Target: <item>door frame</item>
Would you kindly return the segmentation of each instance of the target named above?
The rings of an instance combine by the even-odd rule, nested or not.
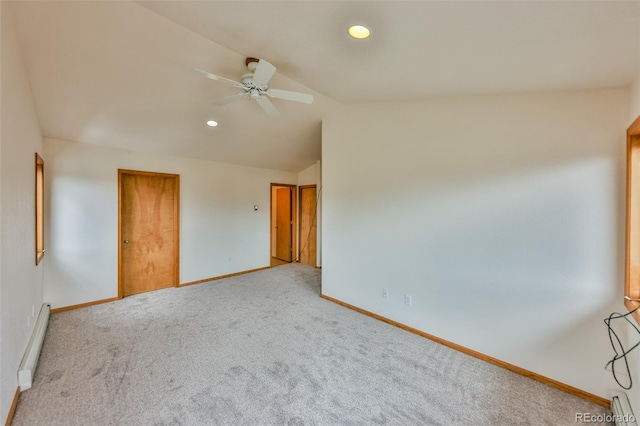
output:
[[[124,294],[123,287],[123,277],[122,246],[123,242],[122,233],[122,175],[130,175],[175,178],[175,187],[173,200],[174,204],[174,222],[173,226],[174,246],[174,263],[175,267],[174,274],[175,278],[174,287],[179,287],[180,257],[179,258],[180,249],[180,221],[179,214],[180,210],[179,206],[180,196],[180,175],[176,174],[122,169],[118,169],[118,227],[117,231],[118,243],[118,299],[122,299]]]
[[[317,184],[310,184],[308,185],[302,185],[298,187],[298,207],[300,218],[298,225],[299,241],[302,241],[303,232],[301,228],[302,224],[302,191],[305,189],[315,189],[316,191],[315,209],[312,218],[312,223],[315,223],[316,227],[316,244],[315,257],[313,265],[314,267],[317,266],[317,227],[317,215],[318,203]],[[299,263],[302,253],[304,247],[300,247],[300,251],[297,257]]]
[[[636,310],[640,307],[639,298],[640,284],[638,280],[638,272],[640,268],[640,242],[637,238],[637,231],[640,226],[640,222],[638,218],[639,204],[639,189],[637,185],[640,165],[640,117],[639,115],[627,129],[626,176],[626,216],[625,239],[625,277],[624,304],[640,325],[640,310]]]
[[[297,243],[298,240],[297,235],[297,185],[290,184],[270,183],[270,216],[269,225],[270,229],[269,248],[269,261],[273,257],[272,248],[274,235],[273,228],[273,210],[274,206],[273,191],[274,187],[289,187],[291,191],[290,209],[291,207],[291,240],[292,238],[291,246],[291,262],[295,262],[298,260],[297,251],[298,250]]]

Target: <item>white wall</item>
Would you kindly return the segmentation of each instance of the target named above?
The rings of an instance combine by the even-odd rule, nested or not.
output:
[[[37,314],[43,301],[43,266],[48,260],[46,255],[39,266],[35,266],[35,152],[42,154],[42,141],[30,87],[19,48],[11,9],[8,2],[0,2],[1,28],[1,68],[0,157],[0,312],[0,421],[5,422],[17,387],[17,370],[32,330],[35,318],[32,314],[32,307]],[[45,175],[47,172],[47,159],[45,155]]]
[[[316,185],[318,201],[317,208],[316,217],[317,239],[316,266],[320,267],[322,264],[322,219],[321,215],[322,207],[322,196],[321,160],[318,160],[314,165],[310,166],[298,173],[298,186],[309,185]]]
[[[303,170],[298,173],[298,186],[309,185],[320,185],[320,180],[319,182],[321,163],[319,159],[317,162]]]
[[[246,167],[168,156],[143,154],[135,152],[45,138],[45,151],[47,158],[47,189],[50,194],[48,236],[49,246],[47,252],[49,259],[45,281],[45,297],[55,307],[68,306],[117,296],[117,172],[118,168],[180,174],[180,282],[184,283],[270,265],[269,216],[270,182],[295,183],[297,175],[293,173]],[[253,208],[254,204],[259,206],[257,213]]]
[[[631,92],[630,110],[630,114],[629,125],[640,115],[640,72],[639,74],[631,86],[630,92]]]
[[[603,367],[612,354],[602,318],[620,308],[623,288],[625,131],[629,114],[629,89],[495,96],[446,98],[417,102],[353,105],[335,112],[323,122],[323,293],[469,348],[606,398],[615,384]],[[413,296],[413,306],[404,305],[404,293]],[[389,288],[389,299],[382,298],[382,288]]]

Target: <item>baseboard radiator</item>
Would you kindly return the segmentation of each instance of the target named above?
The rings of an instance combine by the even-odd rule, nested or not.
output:
[[[625,392],[619,392],[617,391],[612,393],[611,407],[613,415],[612,419],[616,426],[638,426],[637,420],[635,416],[628,398]]]
[[[40,353],[48,324],[51,309],[49,304],[44,303],[41,308],[38,316],[30,339],[19,367],[18,374],[18,383],[21,392],[31,388]]]

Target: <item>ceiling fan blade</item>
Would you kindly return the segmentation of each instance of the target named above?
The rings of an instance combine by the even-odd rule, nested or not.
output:
[[[267,97],[261,97],[255,100],[257,101],[257,102],[262,108],[269,116],[274,117],[279,115],[279,113],[275,107]]]
[[[213,105],[220,106],[228,104],[244,98],[250,94],[247,92],[242,92],[231,96],[220,99],[214,102]]]
[[[266,85],[276,71],[276,67],[271,64],[265,60],[260,59],[254,73],[253,77],[253,81],[256,85],[261,86]]]
[[[268,95],[272,97],[292,101],[310,104],[313,102],[313,95],[304,93],[275,89],[269,89],[267,92]]]
[[[193,68],[193,70],[203,74],[208,78],[218,81],[226,83],[232,85],[236,87],[243,88],[244,86],[239,82],[223,77],[214,74],[198,69]]]

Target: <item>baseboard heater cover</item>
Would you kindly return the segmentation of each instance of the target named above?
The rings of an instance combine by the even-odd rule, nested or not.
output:
[[[638,424],[627,395],[623,392],[616,391],[612,393],[611,407],[613,414],[613,420],[616,426],[637,426]]]
[[[38,316],[30,339],[19,367],[18,374],[18,383],[21,392],[31,388],[40,353],[48,324],[51,309],[49,304],[44,303],[41,308]]]

